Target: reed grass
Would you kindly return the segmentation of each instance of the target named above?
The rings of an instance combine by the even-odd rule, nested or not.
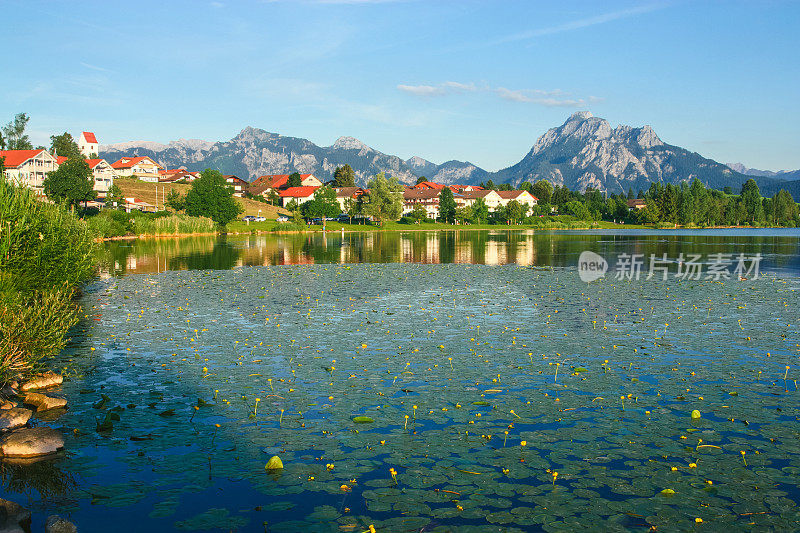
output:
[[[85,223],[61,205],[40,201],[32,190],[15,186],[0,177],[0,382],[5,382],[16,374],[33,368],[41,358],[56,354],[64,345],[69,328],[77,322],[79,309],[73,298],[78,286],[94,274],[96,246],[94,236]]]

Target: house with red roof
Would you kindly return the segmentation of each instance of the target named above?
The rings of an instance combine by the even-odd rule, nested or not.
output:
[[[234,175],[223,175],[224,180],[233,187],[233,196],[238,197],[242,197],[248,186],[248,182]]]
[[[164,168],[145,155],[140,157],[122,157],[111,165],[120,177],[135,177],[143,181],[150,182],[159,182],[159,171]]]
[[[411,188],[421,190],[423,189],[438,190],[445,188],[445,185],[433,182],[428,181],[424,181],[411,187]]]
[[[299,187],[290,187],[279,192],[279,195],[281,199],[281,203],[284,207],[293,201],[298,204],[302,204],[313,199],[314,197],[314,193],[320,186],[301,186]]]
[[[340,208],[343,212],[347,212],[346,205],[348,200],[358,201],[358,199],[367,194],[367,190],[360,187],[355,186],[353,187],[342,187],[334,188],[336,195],[337,201],[339,204]]]
[[[200,177],[200,172],[190,172],[183,168],[179,169],[160,170],[159,173],[158,181],[162,183],[172,183],[176,182],[187,183],[194,181]]]
[[[262,175],[249,184],[248,193],[255,195],[260,195],[267,197],[274,191],[279,192],[288,188],[287,184],[290,174],[280,174],[276,175]],[[310,187],[317,187],[322,186],[322,182],[312,174],[300,174],[301,182],[301,186]]]
[[[501,200],[500,204],[504,206],[514,200],[524,206],[532,207],[538,204],[538,199],[527,191],[523,190],[514,190],[510,191],[496,191],[499,196],[500,196]]]
[[[106,194],[113,184],[114,179],[117,175],[113,167],[104,159],[94,158],[95,159],[84,159],[93,173],[93,189],[98,193],[98,197],[105,198]],[[57,164],[61,165],[68,159],[66,156],[57,156]]]
[[[99,154],[99,144],[94,133],[83,131],[80,136],[77,143],[80,150],[86,159]]]
[[[43,181],[47,174],[57,169],[58,165],[57,159],[44,149],[36,150],[8,150],[0,151],[0,158],[4,158],[5,174],[10,181],[21,186],[26,186],[41,192],[43,187]]]

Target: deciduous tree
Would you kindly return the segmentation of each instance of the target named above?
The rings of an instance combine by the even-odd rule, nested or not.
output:
[[[191,216],[202,216],[209,217],[221,226],[226,225],[237,217],[242,211],[242,207],[233,199],[233,190],[228,185],[220,172],[212,169],[206,169],[201,173],[199,178],[192,182],[192,186],[186,195],[185,213]]]
[[[368,202],[364,207],[364,213],[378,219],[382,224],[384,220],[395,220],[399,219],[402,213],[403,201],[402,195],[403,187],[395,177],[387,179],[382,171],[374,177],[368,184],[370,191]]]
[[[61,164],[58,169],[48,174],[43,183],[45,195],[52,200],[65,201],[71,205],[76,205],[83,201],[87,201],[96,198],[96,194],[93,188],[93,174],[85,160],[81,159],[70,159]]]
[[[55,156],[63,156],[72,159],[83,159],[84,157],[78,145],[67,131],[60,135],[54,135],[49,138],[51,139],[50,152]]]

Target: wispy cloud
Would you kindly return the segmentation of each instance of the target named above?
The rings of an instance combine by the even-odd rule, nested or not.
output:
[[[432,96],[440,96],[446,94],[447,91],[442,87],[427,85],[408,85],[400,84],[396,86],[400,91],[417,96],[429,97]]]
[[[562,33],[607,23],[621,19],[647,13],[666,8],[671,4],[668,2],[656,2],[642,5],[626,9],[605,13],[599,15],[581,18],[555,25],[521,32],[490,41],[489,44],[499,44],[532,39],[538,37]]]
[[[582,107],[588,104],[602,102],[602,98],[591,96],[584,98],[575,98],[560,89],[550,90],[526,89],[514,90],[503,87],[493,88],[486,84],[477,84],[473,82],[464,83],[452,81],[448,81],[435,85],[409,85],[401,84],[397,86],[398,90],[419,97],[435,97],[464,92],[484,92],[493,94],[504,100],[515,102],[536,104],[548,107]]]
[[[98,72],[116,73],[113,70],[94,65],[88,63],[82,62],[78,63],[82,66],[91,70],[100,71]]]

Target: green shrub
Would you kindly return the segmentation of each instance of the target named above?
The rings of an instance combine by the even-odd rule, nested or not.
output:
[[[56,354],[63,347],[68,329],[77,322],[78,308],[72,298],[76,287],[94,274],[97,246],[93,234],[84,222],[79,220],[62,206],[38,200],[32,190],[11,185],[4,179],[0,179],[0,381],[5,381],[12,373],[31,368],[40,358]]]
[[[179,214],[171,214],[166,212],[148,213],[143,213],[136,211],[129,213],[123,211],[108,210],[88,219],[90,229],[98,236],[103,238],[116,237],[128,235],[146,235],[151,236],[181,234],[211,233],[216,231],[216,225],[211,219],[203,217],[195,217]]]

